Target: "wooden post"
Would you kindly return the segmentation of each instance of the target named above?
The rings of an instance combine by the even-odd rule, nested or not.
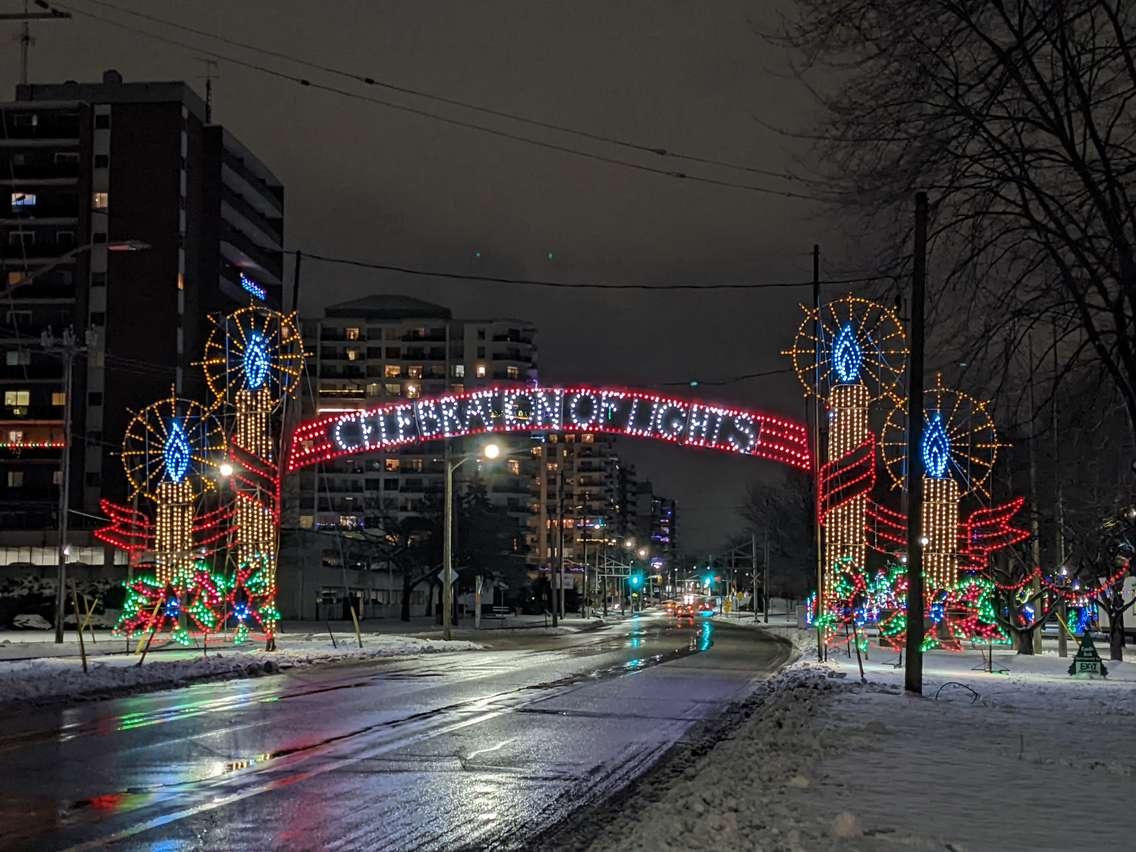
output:
[[[77,588],[73,579],[72,582],[72,600],[76,618],[81,655],[82,665],[84,673],[88,673],[88,666],[85,651],[85,645],[83,635],[83,629],[82,616],[79,608],[78,601]]]

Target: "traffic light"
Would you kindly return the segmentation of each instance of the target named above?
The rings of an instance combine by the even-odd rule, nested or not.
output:
[[[642,587],[644,581],[644,577],[643,573],[638,571],[630,574],[628,578],[630,587],[634,589],[638,589]]]

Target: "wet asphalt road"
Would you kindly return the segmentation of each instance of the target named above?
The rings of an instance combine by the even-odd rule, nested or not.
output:
[[[586,633],[555,637],[501,637],[498,649],[294,672],[252,680],[210,684],[62,709],[38,709],[25,715],[0,717],[0,848],[49,850],[66,848],[227,849],[440,849],[513,847],[573,810],[608,795],[655,762],[695,721],[712,716],[785,661],[788,651],[756,630],[649,615]]]

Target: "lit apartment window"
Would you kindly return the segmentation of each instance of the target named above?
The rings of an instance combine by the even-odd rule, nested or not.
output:
[[[380,396],[381,392],[381,384],[376,382],[377,383],[368,383],[366,386],[366,395],[370,398],[375,398]]]
[[[453,366],[453,378],[464,378],[465,374],[465,369],[463,364],[457,364]]]
[[[26,365],[30,364],[30,352],[27,350],[8,350],[6,353],[6,365],[11,366]]]
[[[515,379],[519,378],[519,368],[515,366],[506,366],[506,374],[507,378],[511,379]]]
[[[4,405],[11,407],[22,407],[30,404],[30,390],[7,390],[4,394]]]
[[[483,364],[478,364],[475,369],[476,377],[480,378],[484,378],[486,375],[486,366]]]
[[[24,439],[24,432],[21,430],[8,430],[8,442],[13,443],[21,443]]]
[[[11,192],[11,207],[14,211],[23,208],[31,208],[36,206],[37,201],[37,197],[34,193],[16,192]]]
[[[23,280],[24,275],[23,272],[17,271],[9,271],[7,275],[7,283],[11,286],[19,285]]]
[[[94,192],[92,195],[92,208],[96,211],[106,211],[109,206],[109,194],[106,192]]]
[[[515,459],[509,459],[507,462],[507,467],[510,473],[514,475],[520,475],[520,464],[519,460]]]
[[[386,383],[385,388],[387,395],[396,397],[401,395],[401,385],[397,383]]]
[[[585,433],[580,436],[581,443],[594,443],[594,434],[590,433]]]
[[[420,397],[420,390],[418,386],[413,384],[406,384],[406,397],[411,399]]]
[[[413,366],[409,366],[407,372],[408,377],[412,379],[422,379],[422,366],[418,365]]]
[[[22,487],[24,479],[24,475],[23,471],[8,471],[7,482],[9,488],[17,488]]]
[[[346,356],[348,361],[356,361],[359,357],[359,350],[350,348],[346,350]]]
[[[451,392],[457,394],[464,393],[465,388],[464,384],[460,383],[455,383],[451,385]]]
[[[384,378],[399,378],[401,374],[401,367],[398,365],[385,365],[384,370]]]
[[[358,517],[354,515],[340,515],[338,525],[342,528],[356,528],[358,525]]]
[[[387,458],[385,460],[384,467],[387,472],[397,472],[400,468],[400,459],[396,458]]]
[[[61,485],[63,480],[62,474],[62,470],[57,469],[53,471],[52,477],[52,481],[53,485]]]
[[[360,339],[361,335],[361,330],[357,327],[349,327],[345,329],[345,339],[349,341],[356,341]]]

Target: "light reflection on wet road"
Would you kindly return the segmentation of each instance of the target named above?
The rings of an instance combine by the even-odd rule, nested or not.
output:
[[[561,637],[506,637],[492,650],[290,673],[253,680],[215,684],[0,719],[0,825],[0,848],[211,848],[447,849],[514,846],[568,812],[613,791],[647,768],[696,721],[712,715],[785,660],[785,648],[750,630],[646,615],[593,632]]]

